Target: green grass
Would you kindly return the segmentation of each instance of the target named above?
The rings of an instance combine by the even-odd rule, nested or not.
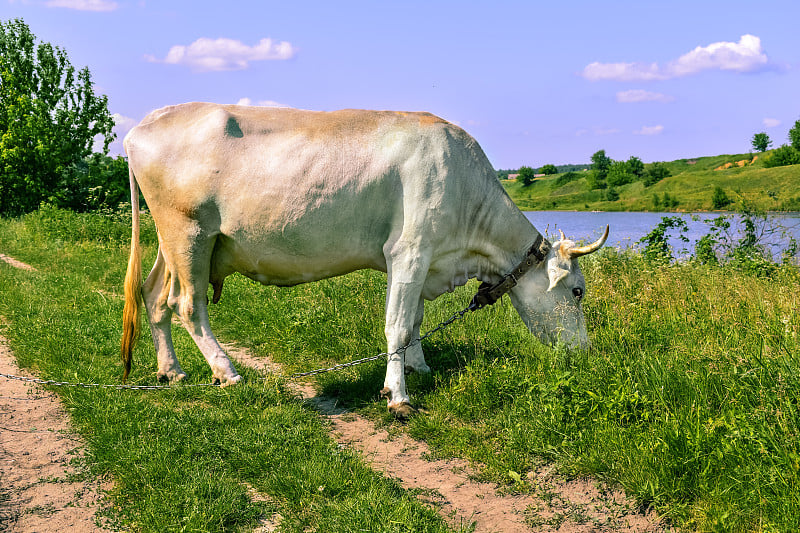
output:
[[[536,180],[531,186],[523,187],[521,182],[503,180],[504,187],[520,208],[530,210],[592,210],[615,211],[712,211],[712,195],[715,187],[720,186],[734,202],[725,209],[733,210],[740,208],[744,200],[753,208],[766,211],[800,211],[800,165],[769,168],[763,168],[763,154],[751,165],[720,170],[713,170],[727,163],[751,159],[751,154],[734,154],[678,160],[666,164],[673,175],[649,187],[645,187],[642,181],[617,187],[620,197],[617,201],[606,201],[605,190],[589,190],[585,177],[558,187],[555,181],[562,175],[556,175]],[[653,199],[654,194],[662,200],[665,193],[678,200],[678,205],[670,208],[655,205]]]
[[[442,519],[393,482],[371,471],[355,455],[333,443],[323,420],[299,401],[278,378],[259,383],[251,370],[240,369],[250,384],[226,388],[179,388],[156,392],[143,392],[70,388],[56,388],[88,446],[87,459],[95,475],[112,474],[111,506],[105,511],[111,520],[132,531],[250,531],[260,515],[282,514],[282,531],[372,531],[379,532],[447,531]],[[37,267],[37,272],[21,271],[0,263],[0,314],[3,318],[2,334],[7,337],[20,363],[44,378],[85,382],[118,383],[121,377],[118,350],[122,302],[119,296],[127,249],[112,238],[63,238],[80,236],[81,228],[94,215],[61,214],[61,224],[52,225],[54,214],[51,210],[14,221],[0,221],[0,249]],[[192,382],[208,382],[211,373],[185,332],[176,328],[176,347]],[[132,383],[155,384],[154,350],[146,339],[138,344]],[[269,503],[252,503],[247,493],[247,484],[269,497]],[[152,246],[147,246],[148,261],[155,255]]]
[[[593,348],[582,353],[546,348],[531,338],[507,301],[473,314],[423,344],[433,374],[409,377],[409,389],[416,404],[426,409],[404,427],[391,420],[376,393],[383,383],[384,364],[375,363],[318,377],[320,388],[380,423],[427,441],[434,455],[463,457],[484,464],[480,475],[512,491],[533,490],[524,474],[547,461],[569,475],[589,474],[622,486],[643,505],[652,505],[676,527],[706,531],[795,531],[800,529],[800,412],[800,275],[796,267],[780,266],[768,278],[749,275],[728,267],[708,267],[691,263],[656,268],[635,255],[607,250],[582,260],[589,290],[584,306]],[[59,390],[88,442],[94,471],[111,473],[116,481],[111,514],[135,530],[225,530],[250,527],[258,513],[279,510],[289,532],[314,524],[318,531],[347,531],[354,524],[379,524],[388,531],[443,531],[440,520],[392,483],[379,478],[328,440],[323,423],[274,380],[263,386],[142,393]],[[43,269],[35,274],[0,265],[0,314],[9,321],[4,330],[22,363],[49,378],[113,382],[120,377],[117,355],[121,302],[110,294],[119,292],[128,249],[118,244],[83,240],[68,243],[40,236],[42,223],[34,217],[0,223],[0,250]],[[382,316],[385,275],[361,271],[345,277],[288,289],[263,287],[236,275],[227,280],[220,304],[212,307],[212,324],[219,336],[275,358],[296,371],[374,354],[384,348]],[[211,373],[185,333],[175,327],[177,351],[191,382],[208,381]],[[426,304],[426,330],[470,301],[474,284]],[[137,347],[132,379],[143,384],[155,381],[154,349],[144,338]],[[246,499],[243,481],[272,497],[267,509]]]

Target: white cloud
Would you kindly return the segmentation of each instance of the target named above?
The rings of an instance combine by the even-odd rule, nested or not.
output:
[[[113,129],[115,133],[117,133],[118,138],[122,138],[136,125],[137,121],[132,118],[124,116],[118,113],[113,113],[112,118],[114,119],[115,125]]]
[[[236,102],[236,105],[248,106],[252,106],[275,107],[292,107],[272,100],[261,100],[254,103],[251,99],[247,97],[243,97]]]
[[[637,135],[643,135],[647,136],[658,135],[662,133],[664,129],[664,125],[658,125],[654,126],[644,126],[638,130],[632,132]]]
[[[248,68],[251,61],[278,60],[284,60],[292,58],[296,51],[288,41],[276,42],[268,38],[261,39],[255,46],[249,46],[237,40],[220,38],[214,40],[207,38],[199,38],[188,46],[180,45],[172,46],[164,59],[160,60],[152,56],[145,56],[148,61],[161,63],[186,65],[198,71],[218,71],[241,70]]]
[[[630,103],[653,102],[666,103],[674,101],[674,97],[660,93],[637,89],[632,90],[617,92],[616,97],[618,103]]]
[[[764,118],[763,121],[763,125],[767,128],[771,128],[779,126],[781,123],[781,121],[777,119],[771,118]]]
[[[112,0],[49,0],[44,4],[49,7],[57,7],[66,8],[84,11],[92,11],[101,12],[114,11],[119,7],[118,3]]]
[[[759,70],[768,66],[769,60],[763,51],[759,37],[748,34],[742,36],[738,42],[716,42],[704,47],[698,46],[693,50],[662,66],[657,63],[606,63],[594,62],[586,66],[582,73],[583,77],[592,81],[603,80],[628,81],[644,81],[663,80],[695,74],[707,70],[725,70],[739,72],[750,72]]]
[[[575,135],[579,137],[582,136],[591,134],[592,135],[599,136],[614,135],[620,133],[620,129],[608,128],[601,128],[595,127],[591,129],[581,129],[576,131]]]

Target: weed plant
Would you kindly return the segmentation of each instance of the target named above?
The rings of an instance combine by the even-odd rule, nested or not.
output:
[[[638,253],[606,249],[581,260],[589,289],[584,305],[592,347],[584,352],[545,347],[532,338],[507,300],[473,314],[423,343],[432,374],[408,376],[412,400],[425,410],[403,427],[390,419],[378,394],[386,367],[378,362],[317,377],[317,388],[392,429],[427,441],[435,455],[463,457],[481,464],[481,476],[510,491],[537,491],[535,479],[526,474],[549,462],[570,476],[592,475],[622,487],[642,505],[654,507],[672,526],[703,531],[795,531],[800,529],[800,331],[800,275],[796,266],[776,263],[770,270],[748,270],[736,262],[652,261]],[[179,389],[153,393],[58,389],[88,442],[94,471],[115,476],[110,515],[131,529],[223,531],[252,527],[258,515],[280,511],[285,530],[352,531],[444,531],[441,520],[393,483],[367,470],[355,456],[331,443],[318,416],[289,394],[277,377],[262,385],[246,384],[224,389]],[[0,249],[41,269],[33,274],[0,265],[0,314],[19,361],[46,378],[114,382],[121,372],[117,356],[122,301],[118,298],[128,251],[113,239],[65,241],[39,233],[39,218],[0,221]],[[366,271],[294,288],[263,287],[237,275],[227,279],[220,304],[212,308],[211,323],[220,337],[281,361],[290,370],[306,370],[382,352],[385,275]],[[473,284],[426,304],[425,331],[467,304],[477,285]],[[211,372],[183,330],[175,327],[176,349],[191,382],[208,381]],[[151,344],[143,339],[136,348],[133,382],[155,383],[155,358]],[[249,501],[243,482],[270,496],[266,504]],[[250,383],[255,373],[240,369]]]

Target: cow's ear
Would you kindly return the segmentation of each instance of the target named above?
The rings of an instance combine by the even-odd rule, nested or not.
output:
[[[546,292],[549,292],[563,279],[569,274],[568,270],[555,266],[548,269],[548,273],[550,284]]]

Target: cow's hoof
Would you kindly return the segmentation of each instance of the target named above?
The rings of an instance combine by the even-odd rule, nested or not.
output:
[[[174,384],[183,380],[188,376],[183,372],[170,371],[166,372],[161,372],[157,373],[157,378],[159,382],[164,383]]]
[[[402,403],[388,406],[389,412],[397,419],[402,420],[406,420],[410,418],[418,412],[418,411],[407,402],[402,402]]]
[[[230,377],[215,378],[214,383],[220,385],[222,388],[236,384],[242,380],[242,376],[238,374]]]

